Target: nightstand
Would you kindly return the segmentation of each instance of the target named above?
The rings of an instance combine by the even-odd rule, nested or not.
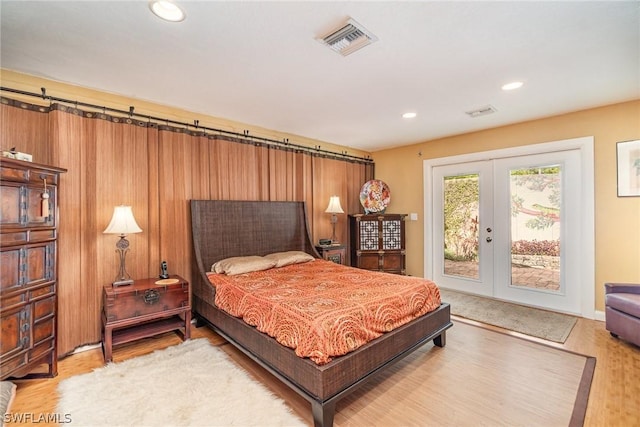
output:
[[[184,341],[190,338],[191,306],[190,286],[188,282],[179,276],[173,275],[167,279],[149,278],[134,281],[132,285],[115,287],[106,284],[103,289],[103,306],[102,315],[103,337],[103,349],[105,362],[110,362],[112,358],[112,348],[116,345],[171,331],[176,331]]]
[[[322,257],[326,260],[332,261],[339,264],[345,265],[346,261],[346,245],[327,245],[325,246],[316,246],[316,249]]]

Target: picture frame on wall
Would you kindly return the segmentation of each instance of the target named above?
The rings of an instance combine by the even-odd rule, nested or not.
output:
[[[617,142],[617,193],[618,197],[629,197],[640,196],[640,140],[634,140],[630,141]]]

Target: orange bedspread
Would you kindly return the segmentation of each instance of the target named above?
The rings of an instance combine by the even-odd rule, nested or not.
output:
[[[319,365],[327,363],[334,357],[345,354],[391,330],[439,307],[441,301],[439,289],[433,282],[419,278],[381,273],[347,267],[323,260],[315,260],[306,263],[232,276],[210,273],[208,277],[216,289],[215,303],[219,308],[275,338],[279,343],[294,349],[299,357],[308,357]]]

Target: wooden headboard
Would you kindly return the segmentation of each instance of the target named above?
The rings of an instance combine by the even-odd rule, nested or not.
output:
[[[320,258],[312,243],[309,231],[305,202],[204,200],[191,200],[191,211],[193,243],[197,265],[200,274],[209,271],[214,262],[233,256],[264,255],[274,252],[296,250],[307,252],[315,257]]]

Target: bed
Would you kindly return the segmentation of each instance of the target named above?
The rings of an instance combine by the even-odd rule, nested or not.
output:
[[[302,251],[319,258],[310,238],[304,202],[227,201],[209,200],[191,200],[192,232],[195,264],[192,282],[192,304],[195,319],[201,324],[206,324],[289,387],[310,402],[315,426],[329,427],[333,425],[336,402],[368,381],[377,374],[431,340],[440,348],[446,345],[446,330],[452,326],[449,305],[444,303],[434,310],[381,336],[342,356],[336,357],[326,364],[319,365],[309,359],[297,356],[292,348],[283,346],[273,338],[259,331],[254,327],[216,307],[215,300],[215,289],[210,283],[207,275],[215,262],[231,257],[257,255],[262,256],[276,252],[291,251]]]

